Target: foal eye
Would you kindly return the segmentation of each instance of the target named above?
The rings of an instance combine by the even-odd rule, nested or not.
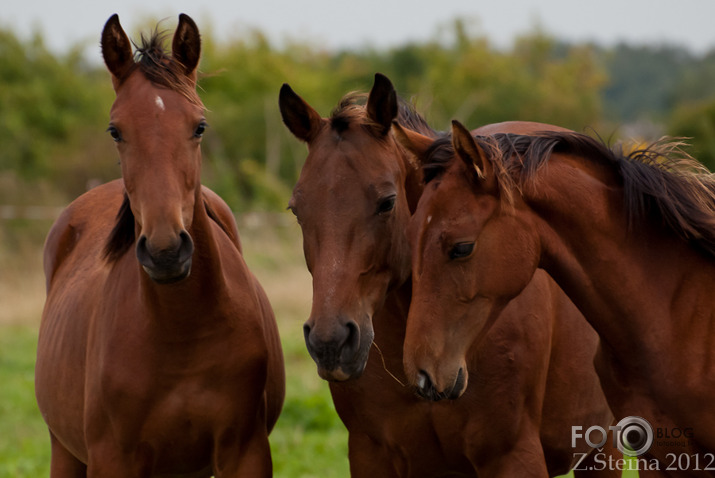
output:
[[[119,131],[115,126],[111,125],[110,125],[107,130],[112,138],[115,142],[120,142],[122,139],[121,135]]]
[[[194,133],[194,137],[198,138],[202,137],[208,125],[205,121],[201,121],[197,127]]]
[[[377,213],[382,214],[386,213],[394,209],[396,199],[396,195],[391,195],[391,196],[381,199],[378,205]]]
[[[449,258],[452,259],[464,258],[469,256],[473,251],[475,243],[473,242],[462,242],[454,245],[449,252]]]

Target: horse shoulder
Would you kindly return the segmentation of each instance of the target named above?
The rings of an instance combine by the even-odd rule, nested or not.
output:
[[[51,228],[45,242],[43,254],[44,269],[46,280],[46,288],[49,290],[53,280],[63,263],[75,256],[75,252],[81,243],[81,257],[93,257],[92,252],[99,252],[104,245],[104,241],[112,229],[116,214],[122,201],[124,188],[122,180],[115,180],[88,191],[76,199],[65,208]]]
[[[242,254],[242,247],[236,221],[233,212],[221,197],[206,186],[202,186],[202,195],[207,214],[226,234],[234,245],[237,247],[238,251]]]

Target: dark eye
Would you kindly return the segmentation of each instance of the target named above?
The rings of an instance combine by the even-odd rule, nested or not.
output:
[[[382,214],[386,213],[394,209],[396,198],[395,194],[391,196],[381,199],[378,205],[377,213]]]
[[[197,127],[194,133],[194,137],[198,138],[202,137],[208,125],[205,121],[201,121]]]
[[[115,126],[111,125],[110,125],[107,130],[115,142],[120,142],[122,139],[121,135],[119,131]]]
[[[473,251],[475,243],[473,242],[461,242],[456,244],[455,244],[449,252],[450,259],[455,259],[468,257]]]

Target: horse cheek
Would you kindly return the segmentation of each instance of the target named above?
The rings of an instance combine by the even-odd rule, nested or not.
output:
[[[536,244],[525,229],[521,228],[513,218],[503,218],[488,225],[478,239],[476,255],[484,258],[479,274],[481,278],[479,288],[483,296],[501,301],[510,300],[519,295],[530,281],[538,265],[538,256]]]

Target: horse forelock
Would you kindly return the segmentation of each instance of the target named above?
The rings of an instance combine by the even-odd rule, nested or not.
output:
[[[186,75],[184,65],[165,50],[164,45],[168,32],[155,29],[150,36],[141,35],[140,43],[135,45],[135,66],[131,71],[139,69],[152,84],[178,92],[193,105],[203,108],[203,104],[196,91],[196,85],[193,79]]]
[[[345,95],[331,113],[330,122],[331,127],[337,134],[341,134],[353,124],[363,127],[377,139],[382,140],[386,137],[376,132],[382,130],[382,125],[378,124],[367,115],[366,105],[368,97],[367,93],[352,92]],[[412,104],[398,97],[398,107],[397,122],[404,127],[434,138],[438,134],[429,126],[424,118],[417,112]]]
[[[500,142],[498,141],[499,135],[493,136],[478,136],[474,137],[477,144],[485,154],[485,159],[490,162],[498,180],[499,192],[500,199],[510,206],[513,202],[512,188],[520,188],[510,177],[510,161],[502,161],[503,156]],[[456,161],[462,162],[457,159],[453,148],[451,135],[447,133],[441,133],[428,149],[422,159],[423,182],[426,184],[441,177],[450,167]],[[478,184],[479,174],[476,169],[469,169],[468,178]]]

